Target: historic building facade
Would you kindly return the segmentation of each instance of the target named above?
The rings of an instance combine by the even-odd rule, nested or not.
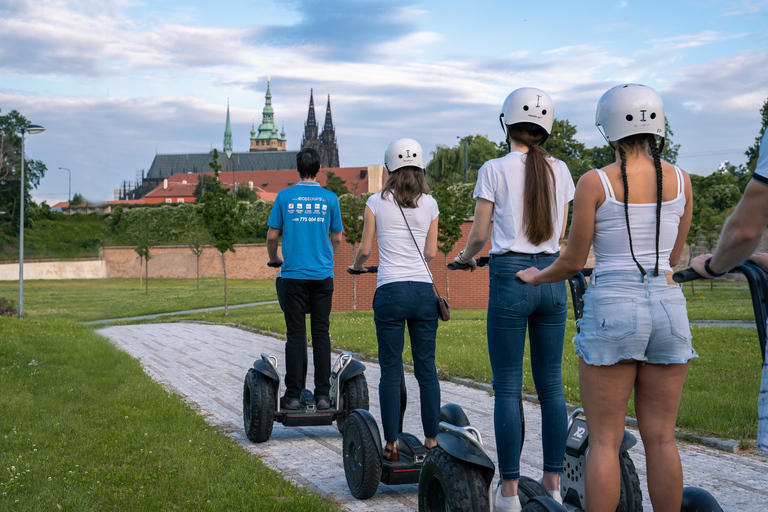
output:
[[[250,152],[265,151],[286,151],[286,135],[283,127],[282,132],[278,135],[276,124],[274,122],[274,113],[272,105],[272,96],[270,91],[269,78],[268,81],[265,106],[263,110],[263,118],[257,133],[253,125],[252,126],[250,141]]]
[[[308,117],[305,123],[305,130],[302,139],[301,149],[310,148],[317,150],[321,157],[321,166],[325,168],[335,168],[339,167],[339,156],[335,128],[332,121],[331,107],[330,102],[330,94],[328,97],[325,121],[322,132],[318,135],[318,126],[315,113],[313,94],[313,90],[311,89]]]

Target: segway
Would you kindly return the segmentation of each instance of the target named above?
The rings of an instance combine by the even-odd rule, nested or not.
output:
[[[584,509],[584,498],[585,494],[584,477],[588,447],[588,432],[582,408],[578,408],[571,413],[568,420],[568,434],[562,472],[560,476],[560,491],[564,504],[558,504],[540,483],[526,476],[521,476],[518,485],[518,495],[524,510],[543,511],[564,511],[575,512]],[[628,451],[633,446],[637,444],[636,437],[626,430],[619,452],[619,460],[621,472],[621,496],[617,512],[633,512],[642,511],[642,496],[639,478]],[[578,320],[583,314],[583,296],[587,288],[585,275],[591,275],[591,269],[587,269],[569,279],[573,302],[575,319]],[[450,270],[465,270],[471,267],[467,264],[452,262],[446,267]],[[525,438],[525,425],[523,407],[521,399],[520,408],[522,444]],[[488,266],[490,257],[481,257],[476,259],[476,266],[481,267]],[[518,284],[526,284],[517,278]],[[493,493],[488,489],[489,499]]]
[[[455,404],[445,404],[440,408],[441,419],[436,446],[429,451],[415,435],[403,431],[403,423],[407,402],[407,389],[403,372],[400,387],[400,414],[397,444],[400,460],[391,461],[383,458],[383,447],[381,435],[374,417],[367,410],[356,410],[348,417],[343,435],[343,452],[345,476],[352,496],[362,500],[372,497],[376,492],[380,483],[388,485],[398,485],[419,483],[419,510],[437,511],[456,510],[491,511],[487,491],[495,470],[493,463],[483,446],[480,433],[471,426],[461,407]],[[376,273],[379,267],[371,266],[361,271],[347,270],[351,274]]]
[[[303,389],[299,398],[299,410],[282,410],[280,405],[281,387],[282,381],[275,357],[262,353],[261,358],[255,361],[245,376],[243,391],[243,405],[244,429],[249,440],[256,443],[265,442],[270,438],[275,421],[291,427],[332,425],[335,420],[339,431],[343,433],[345,422],[351,412],[357,409],[367,410],[369,406],[368,388],[364,372],[366,367],[345,351],[333,363],[330,380],[330,397],[331,405],[329,409],[319,410],[311,391]],[[279,275],[276,284],[279,303],[283,307],[281,279]],[[307,362],[305,358],[304,365],[304,375],[306,376]]]

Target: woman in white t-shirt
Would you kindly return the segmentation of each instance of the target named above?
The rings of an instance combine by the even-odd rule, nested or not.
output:
[[[616,152],[616,163],[588,172],[579,181],[574,200],[573,220],[566,252],[546,270],[530,268],[518,273],[518,277],[535,286],[568,278],[584,266],[592,244],[595,263],[574,342],[579,360],[579,386],[589,432],[589,450],[585,477],[587,509],[591,512],[615,511],[620,498],[619,450],[624,434],[626,409],[631,394],[634,390],[634,405],[646,455],[649,493],[654,511],[680,511],[683,491],[682,467],[675,439],[675,423],[689,360],[698,356],[692,347],[685,300],[681,288],[671,280],[673,266],[677,264],[689,230],[692,213],[691,179],[682,170],[660,159],[666,127],[662,100],[652,88],[636,84],[626,84],[609,89],[598,102],[595,122]]]
[[[427,186],[422,148],[416,140],[401,138],[390,143],[385,152],[385,165],[390,174],[382,191],[371,196],[366,205],[361,243],[350,269],[359,271],[371,253],[374,236],[378,235],[379,261],[377,287],[373,304],[378,343],[378,354],[381,373],[379,392],[383,429],[385,440],[384,457],[389,460],[398,460],[397,438],[400,421],[400,385],[403,368],[404,328],[408,326],[414,366],[414,372],[419,384],[422,423],[425,437],[425,448],[430,449],[436,445],[440,416],[440,391],[435,364],[435,346],[438,323],[437,300],[426,264],[434,257],[437,251],[438,207]]]
[[[501,483],[494,495],[495,510],[512,511],[521,509],[518,492],[522,430],[520,408],[526,328],[530,331],[531,366],[542,414],[543,475],[542,483],[556,501],[562,502],[559,490],[559,474],[562,470],[567,432],[567,414],[561,379],[561,368],[567,309],[567,295],[564,281],[538,288],[518,284],[513,280],[517,271],[530,267],[546,268],[559,256],[559,240],[564,235],[569,203],[574,193],[573,181],[565,163],[548,155],[541,147],[551,131],[554,115],[553,100],[543,91],[532,87],[514,90],[505,100],[500,118],[510,147],[509,155],[486,162],[479,171],[474,197],[477,201],[473,225],[465,248],[454,261],[476,267],[473,257],[484,247],[490,233],[491,239],[490,284],[487,323],[487,335],[495,395],[494,419]]]

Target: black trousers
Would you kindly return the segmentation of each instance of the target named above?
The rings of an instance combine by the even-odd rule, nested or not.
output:
[[[314,396],[328,396],[330,392],[331,352],[329,329],[329,318],[332,306],[333,278],[321,280],[287,279],[283,277],[283,303],[287,334],[287,340],[285,348],[286,368],[285,382],[286,388],[285,397],[298,398],[305,386],[308,360],[306,336],[306,312],[309,311],[313,349],[314,375]]]

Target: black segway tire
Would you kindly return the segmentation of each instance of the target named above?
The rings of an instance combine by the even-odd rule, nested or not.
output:
[[[346,420],[352,412],[357,409],[369,410],[369,397],[366,378],[363,372],[345,382],[342,394],[343,407],[342,414],[336,421],[339,432],[343,435]]]
[[[619,454],[621,485],[619,504],[617,508],[617,512],[639,512],[643,510],[642,503],[642,493],[640,485],[640,481],[633,463],[627,451]]]
[[[276,408],[274,386],[273,381],[251,368],[247,373],[244,381],[243,398],[243,405],[244,427],[247,438],[254,443],[266,442],[270,438],[273,428],[274,416]]]
[[[538,481],[526,476],[521,476],[518,482],[518,495],[522,506],[525,506],[529,499],[537,496],[550,497],[549,492]]]
[[[523,506],[522,510],[525,512],[565,512],[566,508],[562,505],[556,502],[554,499],[549,496],[536,496],[538,497],[533,497]]]
[[[351,493],[355,498],[363,500],[370,498],[375,494],[381,477],[382,463],[374,437],[364,419],[358,413],[353,413],[346,419],[343,435],[343,462],[346,480]]]
[[[481,468],[464,462],[451,456],[440,447],[436,445],[428,454],[421,469],[418,494],[419,512],[469,511],[482,512],[490,512],[490,503],[489,490],[482,475]]]

